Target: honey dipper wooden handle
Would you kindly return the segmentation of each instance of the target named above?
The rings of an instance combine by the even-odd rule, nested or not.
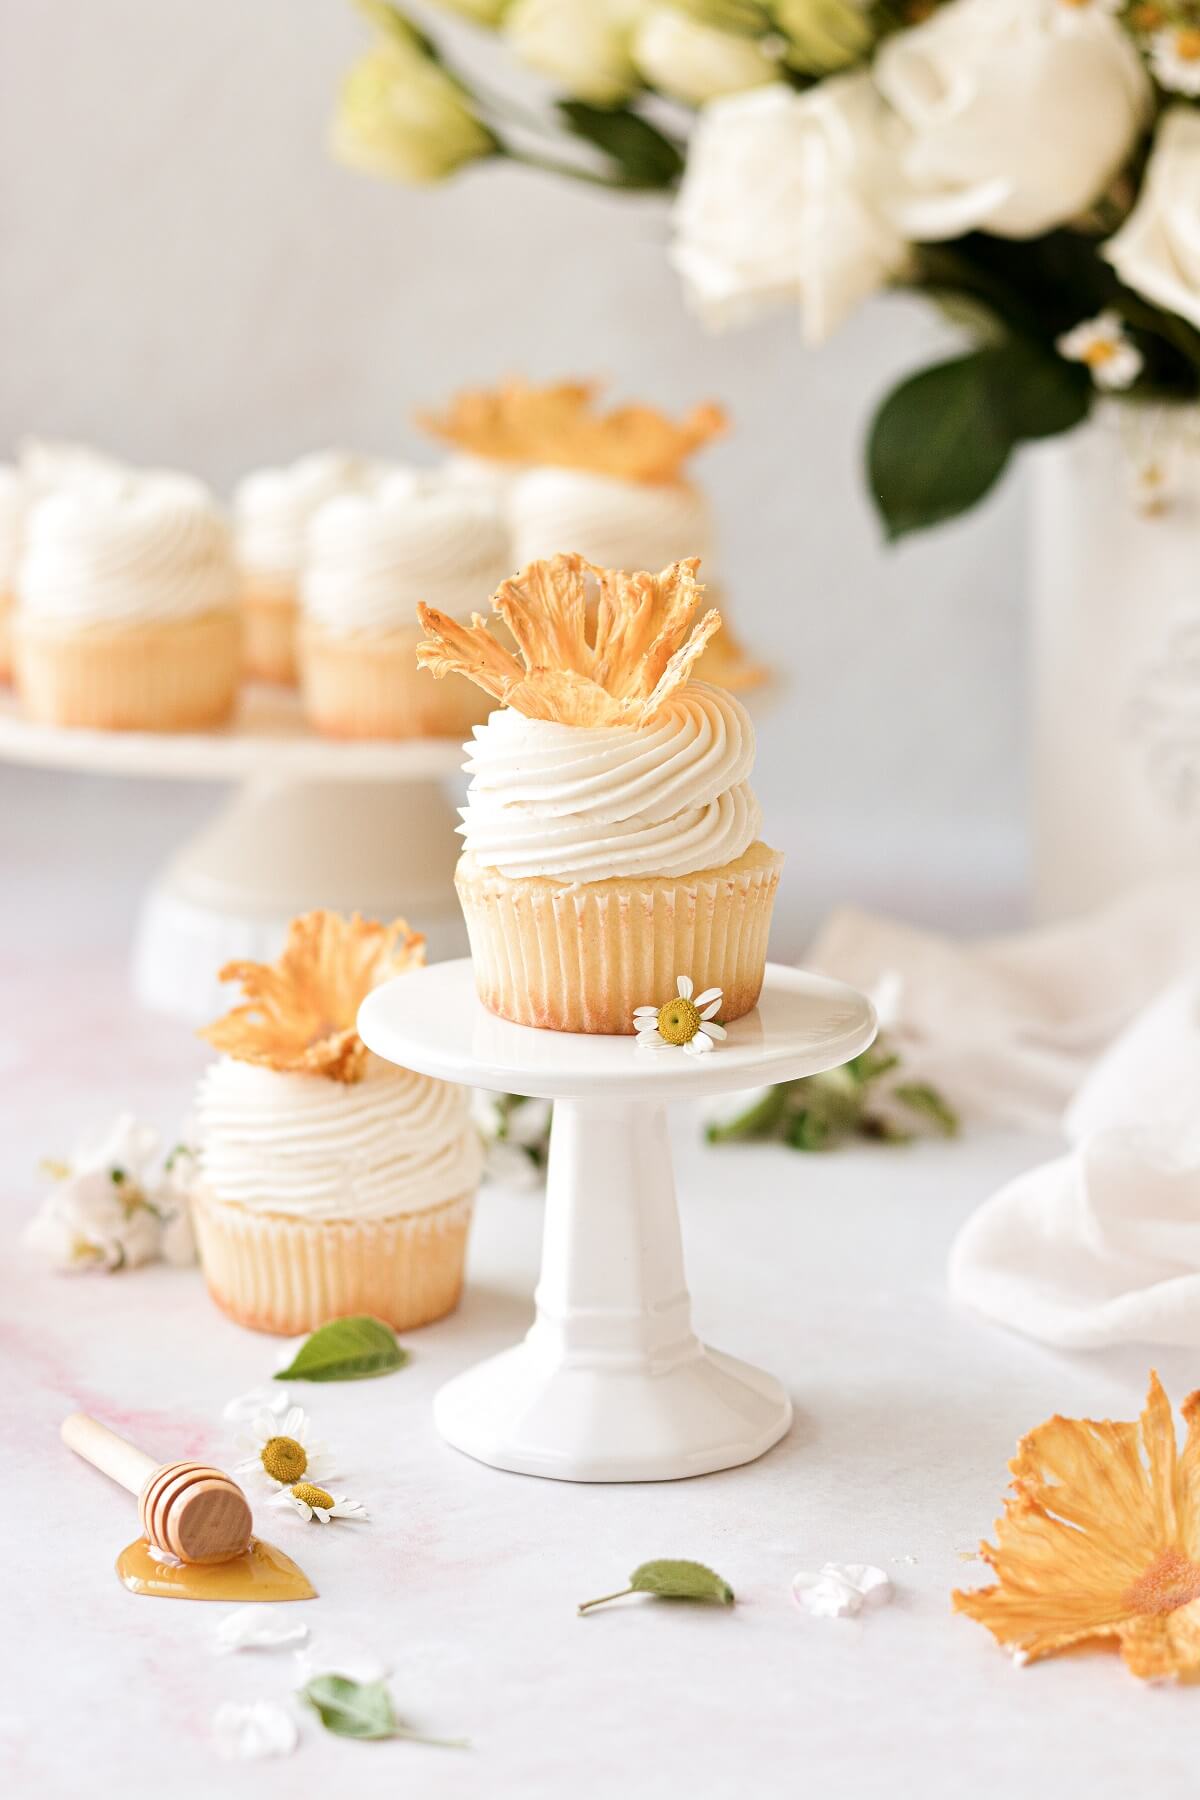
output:
[[[63,1420],[60,1435],[67,1446],[131,1493],[138,1494],[150,1476],[159,1466],[155,1460],[85,1413],[75,1412]]]

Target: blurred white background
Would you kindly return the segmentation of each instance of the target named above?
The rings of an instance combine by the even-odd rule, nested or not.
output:
[[[542,378],[593,372],[609,376],[614,394],[681,408],[710,395],[729,406],[736,431],[698,466],[716,498],[726,571],[742,635],[780,670],[787,687],[761,714],[758,784],[771,839],[790,853],[780,949],[791,949],[828,903],[853,898],[969,929],[1014,915],[1024,870],[1024,483],[1019,473],[969,521],[892,550],[884,546],[859,471],[870,407],[892,381],[950,341],[938,321],[912,300],[871,305],[824,351],[805,352],[791,318],[715,340],[688,317],[665,257],[666,209],[662,199],[623,200],[516,169],[488,165],[442,190],[414,192],[346,172],[326,156],[326,125],[341,72],[367,38],[345,0],[9,0],[0,13],[0,223],[5,249],[0,264],[0,455],[26,432],[87,439],[133,460],[191,467],[225,492],[244,469],[333,442],[388,455],[428,454],[410,423],[415,407],[511,372]],[[84,835],[136,880],[216,798],[210,791],[6,770],[0,776],[10,856]]]

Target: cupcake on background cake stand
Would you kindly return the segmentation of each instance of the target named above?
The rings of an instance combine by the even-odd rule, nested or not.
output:
[[[365,492],[341,496],[319,508],[311,522],[302,588],[303,623],[299,642],[302,682],[308,714],[318,730],[335,737],[387,738],[459,736],[482,716],[478,691],[457,679],[438,691],[419,675],[414,653],[421,633],[415,622],[416,603],[424,598],[452,615],[465,615],[513,568],[507,525],[493,496],[481,489],[448,485],[435,477],[396,472]]]
[[[754,727],[740,702],[725,690],[689,679],[721,620],[715,609],[696,618],[701,593],[695,558],[676,563],[657,575],[598,568],[573,553],[534,563],[499,588],[490,604],[517,644],[517,656],[498,642],[480,616],[467,627],[423,604],[419,611],[426,634],[416,656],[435,676],[464,675],[502,704],[475,731],[467,765],[472,777],[461,828],[465,846],[454,877],[465,916],[480,999],[491,1012],[518,1023],[567,1032],[634,1033],[636,1008],[686,975],[695,993],[720,990],[723,1019],[738,1018],[757,1004],[782,856],[758,839],[761,811],[748,783],[754,757]]]
[[[307,455],[286,466],[260,469],[245,476],[234,491],[233,506],[236,555],[240,573],[245,672],[250,678],[292,687],[298,680],[296,640],[300,583],[308,524],[319,506],[341,494],[358,491],[379,477],[378,466],[362,456],[331,450]]]
[[[598,566],[629,571],[661,569],[687,557],[698,557],[710,574],[716,566],[715,522],[708,494],[685,470],[692,458],[729,431],[725,410],[713,403],[700,404],[678,422],[653,407],[634,403],[601,410],[598,382],[576,381],[536,385],[513,379],[493,389],[460,392],[443,413],[420,414],[417,423],[455,452],[446,468],[451,480],[489,485],[505,507],[511,533],[513,568],[571,550]],[[750,659],[730,631],[727,617],[722,632],[706,649],[699,676],[739,692],[756,687],[766,679],[766,671]],[[717,586],[709,582],[711,600],[725,604]]]
[[[255,1329],[293,1336],[339,1316],[368,1313],[403,1331],[441,1318],[457,1305],[481,1156],[467,1089],[384,1063],[367,1051],[355,1028],[359,1005],[377,984],[423,964],[423,939],[399,919],[388,926],[318,910],[293,921],[284,951],[274,964],[234,963],[221,970],[224,979],[241,983],[244,1002],[200,1033],[223,1054],[201,1080],[196,1099],[199,1176],[192,1217],[212,1299],[235,1321]]]
[[[16,684],[31,717],[46,724],[113,730],[189,731],[223,723],[234,709],[240,675],[240,625],[236,605],[237,581],[229,529],[207,488],[193,478],[172,472],[107,471],[101,466],[86,478],[54,489],[33,504],[27,516],[17,574],[12,633]]]

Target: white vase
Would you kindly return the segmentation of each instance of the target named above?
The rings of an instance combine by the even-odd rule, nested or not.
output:
[[[1085,911],[1146,880],[1200,873],[1200,435],[1191,410],[1110,405],[1086,427],[1038,448],[1033,456],[1033,900],[1037,917],[1052,920]]]

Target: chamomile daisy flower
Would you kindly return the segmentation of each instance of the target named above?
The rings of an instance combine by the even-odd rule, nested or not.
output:
[[[725,1039],[726,1029],[715,1020],[722,1001],[722,989],[714,986],[695,996],[693,983],[689,977],[681,975],[676,980],[676,996],[659,1007],[643,1006],[634,1010],[633,1021],[637,1045],[644,1047],[679,1047],[693,1057],[711,1051],[715,1040]]]
[[[1154,32],[1149,41],[1149,59],[1152,72],[1162,88],[1191,97],[1200,96],[1200,25],[1172,24]]]
[[[275,1491],[320,1478],[327,1480],[334,1473],[330,1456],[325,1446],[311,1441],[309,1418],[300,1406],[291,1406],[281,1417],[266,1409],[256,1414],[249,1432],[239,1439],[240,1446],[248,1453],[235,1466],[234,1473],[255,1475],[268,1488]]]
[[[291,1486],[279,1488],[268,1504],[291,1509],[306,1522],[316,1520],[323,1525],[335,1519],[367,1520],[369,1516],[362,1502],[337,1495],[310,1482],[298,1482]]]

